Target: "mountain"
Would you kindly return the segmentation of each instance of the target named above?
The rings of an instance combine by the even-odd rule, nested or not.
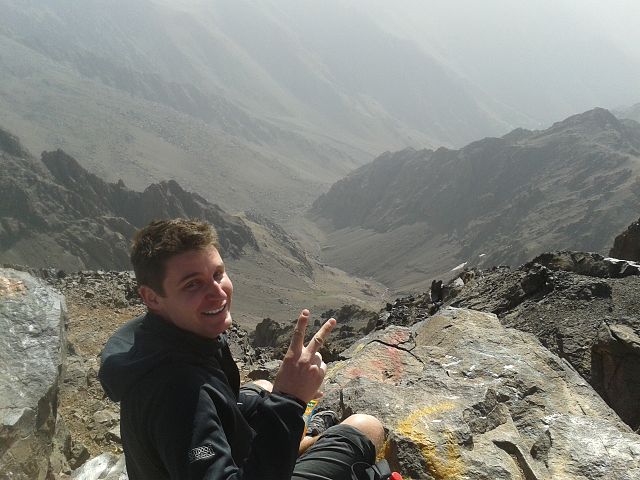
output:
[[[0,131],[0,148],[7,146],[2,156],[1,197],[0,216],[1,220],[0,243],[5,261],[18,261],[27,260],[30,266],[69,269],[128,269],[128,240],[136,230],[155,218],[187,217],[202,218],[215,225],[223,253],[237,258],[245,247],[258,247],[251,231],[241,220],[222,211],[218,206],[210,204],[200,196],[185,191],[174,181],[152,184],[143,192],[135,192],[127,188],[122,180],[117,183],[108,183],[83,169],[76,160],[61,150],[43,153],[40,161],[35,160],[23,149],[18,139],[5,131]]]
[[[482,266],[520,263],[544,251],[566,248],[574,250],[605,252],[612,243],[614,232],[620,231],[637,217],[637,202],[640,195],[640,124],[631,120],[619,120],[606,110],[597,108],[556,123],[544,131],[515,130],[501,138],[486,138],[458,150],[407,150],[383,154],[370,164],[359,168],[333,186],[313,204],[310,215],[324,231],[323,256],[326,261],[362,276],[370,275],[397,290],[425,284],[465,263]]]
[[[0,107],[4,127],[19,133],[29,151],[60,148],[82,162],[83,167],[111,182],[124,177],[133,188],[144,189],[149,183],[172,179],[230,211],[257,209],[263,214],[285,216],[304,207],[333,182],[385,149],[427,145],[460,145],[478,137],[505,132],[519,116],[501,112],[458,75],[410,41],[397,38],[357,11],[311,2],[286,2],[233,0],[199,1],[138,0],[109,2],[89,1],[0,0]]]
[[[640,8],[636,2],[626,0],[607,4],[574,0],[539,0],[535,2],[507,2],[500,0],[487,0],[480,2],[425,2],[421,0],[403,0],[401,5],[383,0],[350,0],[363,6],[383,26],[400,37],[412,39],[423,49],[441,61],[487,96],[525,117],[514,125],[529,128],[542,128],[561,118],[598,106],[610,109],[640,101],[640,34],[633,19],[640,17]]]
[[[299,308],[308,307],[317,313],[349,303],[360,303],[383,291],[382,287],[347,275],[339,270],[323,266],[309,257],[282,228],[255,213],[232,215],[198,195],[184,190],[175,180],[151,184],[142,192],[128,189],[123,181],[109,183],[88,172],[72,157],[61,150],[43,152],[40,159],[34,158],[11,133],[0,129],[0,262],[4,263],[67,270],[129,270],[129,243],[135,231],[153,219],[178,217],[201,218],[212,224],[217,231],[222,253],[232,275],[242,287],[236,289],[236,321],[251,327],[267,316],[282,321],[294,318]]]
[[[636,103],[630,107],[625,109],[616,110],[615,113],[618,118],[622,118],[631,119],[640,122],[640,103]]]

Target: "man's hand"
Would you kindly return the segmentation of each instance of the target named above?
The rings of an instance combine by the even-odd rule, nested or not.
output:
[[[318,390],[324,378],[327,367],[318,351],[337,323],[333,317],[326,321],[305,348],[304,339],[309,320],[309,310],[303,309],[299,317],[291,341],[290,345],[274,382],[273,391],[291,395],[306,403],[314,398],[319,398],[323,395]]]

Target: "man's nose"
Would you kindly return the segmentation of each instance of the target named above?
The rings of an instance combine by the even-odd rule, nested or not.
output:
[[[226,298],[227,294],[226,293],[222,287],[222,281],[217,281],[213,278],[209,286],[207,294],[216,298],[220,298],[221,297]]]

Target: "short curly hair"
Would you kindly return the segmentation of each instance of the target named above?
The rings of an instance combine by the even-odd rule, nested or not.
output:
[[[154,220],[135,234],[132,243],[130,258],[135,273],[138,286],[145,285],[151,288],[157,293],[164,296],[165,292],[163,286],[167,261],[174,256],[193,250],[204,250],[210,247],[219,248],[216,232],[209,223],[199,220],[177,218],[166,220]]]

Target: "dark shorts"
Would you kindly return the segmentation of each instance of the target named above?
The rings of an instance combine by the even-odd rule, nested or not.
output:
[[[375,463],[375,449],[372,443],[365,435],[355,428],[349,425],[340,424],[327,429],[313,446],[297,460],[291,480],[352,480],[352,466],[356,463],[364,462],[370,465]]]
[[[372,442],[365,435],[355,428],[349,425],[340,424],[327,429],[320,437],[316,443],[297,459],[291,480],[351,480],[352,476],[351,468],[353,464],[360,462],[371,464],[375,463],[375,449]],[[246,384],[240,390],[239,407],[250,424],[253,417],[263,389],[255,384]]]

